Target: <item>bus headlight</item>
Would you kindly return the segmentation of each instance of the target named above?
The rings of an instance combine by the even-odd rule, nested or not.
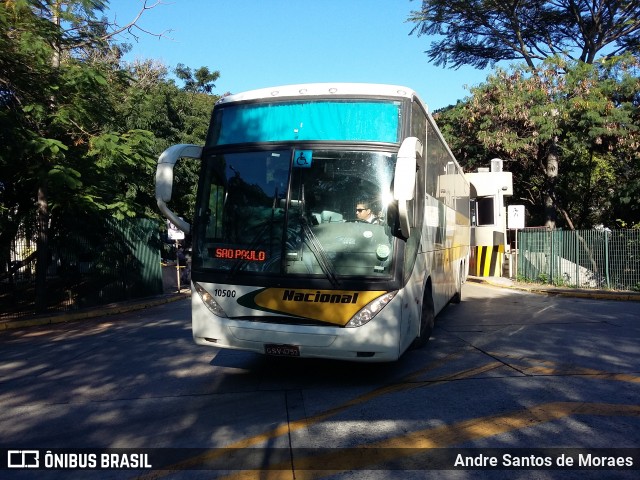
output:
[[[382,309],[385,306],[397,295],[397,290],[392,292],[389,292],[373,300],[364,307],[355,315],[352,318],[344,327],[350,328],[363,326],[376,316]]]
[[[227,315],[220,305],[213,299],[213,296],[198,283],[193,281],[194,289],[198,294],[204,304],[211,312],[220,317],[227,317]]]

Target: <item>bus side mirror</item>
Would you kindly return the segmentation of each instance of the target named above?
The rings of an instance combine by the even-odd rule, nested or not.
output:
[[[417,163],[417,155],[423,155],[423,146],[419,139],[415,137],[408,137],[402,143],[399,150],[395,169],[394,180],[394,190],[393,194],[394,198],[398,203],[398,213],[400,229],[403,236],[408,239],[410,233],[411,219],[411,212],[409,206],[410,201],[413,200],[415,191]]]
[[[179,217],[167,207],[166,203],[171,200],[174,176],[173,171],[175,165],[180,158],[190,158],[201,159],[202,147],[190,144],[178,144],[168,148],[160,155],[156,172],[156,198],[159,209],[175,226],[186,233],[190,233],[190,224],[186,222]]]

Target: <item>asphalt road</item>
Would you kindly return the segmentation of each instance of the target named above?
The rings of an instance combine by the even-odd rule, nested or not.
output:
[[[510,478],[637,478],[640,467],[640,303],[547,296],[477,284],[465,284],[462,304],[448,306],[439,317],[427,348],[408,352],[398,363],[369,365],[313,360],[267,358],[252,354],[197,347],[191,339],[188,301],[178,301],[138,311],[68,323],[7,330],[0,333],[0,430],[1,466],[19,463],[18,456],[8,457],[8,450],[38,451],[41,469],[13,468],[0,471],[0,478],[263,478],[267,479]],[[115,466],[143,467],[128,469],[98,469],[106,448],[113,449]],[[94,460],[97,468],[68,468],[81,463],[90,466]],[[612,467],[606,462],[621,462],[623,467]]]

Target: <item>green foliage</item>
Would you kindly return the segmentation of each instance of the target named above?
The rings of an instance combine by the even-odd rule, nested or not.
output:
[[[544,223],[544,197],[551,195],[555,207],[569,227],[584,228],[599,224],[614,226],[616,218],[630,223],[640,218],[637,202],[632,201],[640,191],[640,83],[638,59],[629,55],[594,64],[567,61],[557,58],[548,59],[539,68],[515,67],[510,71],[498,70],[488,78],[486,83],[473,89],[470,99],[438,114],[437,118],[459,161],[469,169],[474,168],[494,157],[501,157],[507,161],[507,168],[514,172],[515,201],[527,203],[534,225]],[[552,196],[549,191],[546,160],[552,143],[556,148],[561,170]]]
[[[422,0],[421,10],[413,12],[409,20],[416,24],[412,33],[432,36],[433,40],[427,52],[431,61],[438,65],[458,67],[468,65],[484,68],[502,60],[513,61],[523,61],[531,68],[544,59],[560,55],[564,57],[586,63],[592,63],[605,52],[607,57],[614,57],[626,52],[638,55],[640,51],[640,5],[637,1],[597,0],[592,1],[572,0],[509,2],[494,0]]]
[[[147,181],[139,181],[143,179],[153,178],[153,173],[155,169],[155,162],[154,148],[155,138],[152,133],[145,130],[131,130],[121,134],[109,132],[93,137],[87,155],[87,159],[93,159],[94,170],[86,176],[91,179],[93,188],[86,198],[94,203],[96,207],[110,212],[117,219],[146,215],[152,204],[151,190]]]
[[[187,90],[187,86],[180,88],[172,81],[167,80],[168,72],[165,66],[148,61],[128,66],[131,82],[130,87],[124,90],[118,102],[118,117],[123,119],[125,125],[131,129],[144,129],[153,133],[155,140],[153,153],[154,163],[162,151],[173,144],[184,143],[203,144],[206,136],[210,115],[217,97],[204,93]],[[195,191],[200,165],[199,161],[183,159],[176,166],[175,171],[173,199],[171,209],[184,218],[188,218],[195,209]],[[148,192],[150,200],[147,215],[157,215],[157,207],[153,196],[154,189],[152,184]],[[155,178],[150,174],[149,181]]]
[[[108,34],[109,27],[101,15],[108,2],[100,0],[62,0],[55,2],[41,2],[37,0],[0,1],[0,255],[4,256],[19,227],[33,233],[39,228],[35,221],[37,198],[54,236],[58,232],[84,228],[81,218],[121,218],[137,216],[159,217],[155,200],[154,172],[158,154],[173,143],[203,143],[215,97],[210,94],[220,73],[203,67],[193,70],[180,64],[177,76],[185,82],[182,89],[169,78],[167,69],[152,60],[126,66],[120,57],[126,46],[118,45]],[[193,207],[198,166],[186,163],[177,169],[176,211],[183,216]]]
[[[210,94],[215,87],[214,82],[218,79],[220,75],[218,71],[212,72],[211,73],[207,67],[201,67],[192,72],[192,70],[182,64],[178,64],[175,71],[177,77],[185,83],[184,90],[188,92],[201,93],[205,93]]]
[[[436,65],[470,65],[482,68],[503,61],[524,61],[525,66],[495,71],[482,86],[472,91],[472,97],[464,104],[441,113],[442,122],[451,124],[443,129],[454,143],[461,162],[473,166],[492,157],[503,157],[512,162],[507,166],[515,172],[516,199],[530,204],[534,224],[556,227],[558,215],[569,228],[603,223],[612,224],[615,218],[637,219],[640,212],[635,201],[640,193],[638,178],[638,90],[637,59],[640,52],[640,3],[611,0],[579,1],[571,0],[520,2],[441,0],[422,0],[422,7],[408,19],[416,24],[412,33],[431,35],[434,39],[426,53]]]

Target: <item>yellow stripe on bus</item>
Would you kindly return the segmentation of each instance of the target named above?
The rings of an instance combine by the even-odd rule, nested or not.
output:
[[[296,315],[342,326],[346,324],[354,315],[371,301],[388,292],[382,291],[314,290],[310,289],[282,288],[268,288],[259,292],[254,299],[256,305],[269,310],[283,313]]]

